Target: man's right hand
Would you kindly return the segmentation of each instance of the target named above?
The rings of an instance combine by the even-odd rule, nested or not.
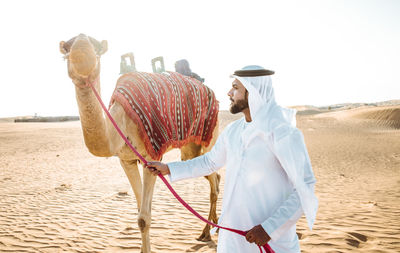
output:
[[[150,171],[153,175],[157,175],[161,173],[162,175],[166,175],[170,174],[170,169],[169,171],[168,165],[163,163],[154,161],[155,162],[148,162],[146,166]]]

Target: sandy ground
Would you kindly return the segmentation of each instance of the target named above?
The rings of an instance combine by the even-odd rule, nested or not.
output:
[[[117,158],[98,158],[91,155],[85,148],[79,122],[47,123],[15,123],[4,121],[0,125],[0,252],[140,252],[141,239],[137,223],[137,208],[133,193]],[[314,230],[308,231],[304,217],[297,223],[302,252],[400,252],[400,107],[368,107],[342,111],[320,113],[314,110],[298,116],[298,126],[303,131],[317,180],[316,191],[320,201],[320,205]],[[216,252],[217,237],[213,235],[213,241],[207,243],[194,240],[200,234],[203,224],[182,207],[158,179],[153,202],[151,236],[153,252]],[[173,184],[181,196],[203,215],[208,215],[209,183],[203,178]],[[222,128],[235,118],[223,111],[220,115]],[[165,155],[164,162],[179,159],[179,153],[175,150]],[[224,182],[224,168],[222,170],[222,191]]]

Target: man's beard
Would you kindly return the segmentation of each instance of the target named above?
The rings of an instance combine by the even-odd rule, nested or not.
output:
[[[230,112],[233,114],[236,114],[243,111],[245,109],[249,108],[248,101],[247,99],[240,99],[242,100],[238,100],[232,104],[230,108]]]

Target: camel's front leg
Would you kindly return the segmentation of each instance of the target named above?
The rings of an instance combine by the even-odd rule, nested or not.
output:
[[[220,175],[216,173],[212,173],[211,175],[207,176],[206,177],[210,184],[210,210],[208,218],[208,220],[213,222],[216,223],[218,222],[218,218],[216,212],[217,201],[219,192],[219,189]],[[204,228],[202,233],[198,239],[197,237],[197,240],[202,241],[209,241],[211,240],[210,231],[210,225],[207,224]]]
[[[136,200],[138,209],[140,212],[141,207],[142,189],[142,185],[140,173],[139,174],[137,160],[124,160],[120,159],[120,162],[127,176],[131,186],[135,195]]]
[[[142,240],[142,244],[141,253],[150,253],[150,239],[149,232],[151,220],[151,208],[154,186],[156,180],[156,176],[152,175],[150,171],[145,167],[143,167],[143,181],[142,198],[141,207],[138,220],[138,224],[141,232]]]

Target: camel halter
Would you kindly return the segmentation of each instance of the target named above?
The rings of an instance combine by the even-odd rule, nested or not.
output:
[[[161,173],[157,174],[177,200],[188,210],[197,217],[204,222],[214,227],[227,230],[238,234],[243,236],[247,236],[246,235],[248,231],[244,231],[221,226],[210,221],[201,216],[200,214],[191,207],[180,197]],[[97,82],[98,78],[97,78],[92,82],[86,81],[86,86],[90,87],[93,91],[96,97],[107,116],[110,120],[119,134],[132,151],[133,151],[144,164],[147,165],[148,161],[137,151],[122,132],[104,104],[101,98],[93,85]],[[258,246],[261,253],[263,253],[263,248],[266,253],[275,253],[268,243],[262,246]]]

